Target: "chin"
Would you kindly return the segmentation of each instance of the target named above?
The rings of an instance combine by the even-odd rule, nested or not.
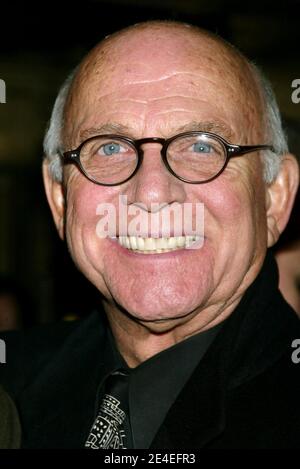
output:
[[[135,302],[127,301],[117,301],[124,313],[126,314],[135,321],[142,323],[146,325],[150,323],[160,328],[164,327],[169,328],[170,323],[174,325],[187,321],[194,314],[196,309],[198,310],[200,301],[195,304],[188,300],[178,302],[170,300],[166,303],[163,299],[161,302],[156,298],[154,302],[148,301]]]

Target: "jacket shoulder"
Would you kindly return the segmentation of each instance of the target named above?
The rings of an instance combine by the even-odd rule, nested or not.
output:
[[[23,331],[11,331],[0,334],[0,339],[4,341],[6,353],[6,362],[0,365],[0,382],[3,386],[14,398],[28,383],[32,382],[42,369],[51,361],[55,361],[57,356],[66,344],[75,340],[80,343],[86,337],[89,332],[97,327],[98,332],[104,329],[99,312],[94,312],[84,319],[73,321],[63,321],[47,325],[39,326]]]

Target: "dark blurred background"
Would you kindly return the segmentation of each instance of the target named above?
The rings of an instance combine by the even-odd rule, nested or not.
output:
[[[42,139],[56,94],[64,78],[92,46],[108,34],[129,24],[152,19],[170,19],[186,21],[216,32],[236,45],[263,69],[273,84],[283,115],[298,135],[300,112],[300,104],[294,104],[291,99],[291,82],[300,76],[300,1],[268,2],[253,0],[247,5],[235,0],[88,0],[84,2],[53,1],[41,2],[37,5],[29,2],[12,2],[0,5],[0,78],[6,81],[6,104],[0,104],[0,291],[13,292],[19,304],[18,308],[25,312],[25,325],[53,321],[63,316],[84,315],[93,307],[98,296],[77,271],[70,260],[64,244],[60,242],[54,228],[44,195],[41,180]]]

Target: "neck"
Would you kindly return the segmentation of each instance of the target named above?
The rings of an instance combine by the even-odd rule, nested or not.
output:
[[[162,351],[188,338],[211,328],[224,321],[232,312],[236,307],[241,297],[235,299],[229,304],[212,306],[204,310],[202,309],[197,310],[184,317],[162,321],[152,322],[141,321],[123,312],[114,304],[105,303],[104,307],[110,324],[111,329],[120,352],[129,367],[133,368],[148,359]]]

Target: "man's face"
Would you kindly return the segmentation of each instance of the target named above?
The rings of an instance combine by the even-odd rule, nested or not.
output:
[[[125,184],[113,187],[99,186],[89,181],[72,165],[65,168],[66,202],[66,235],[71,255],[79,268],[110,302],[119,304],[131,315],[141,321],[174,320],[174,324],[180,323],[210,307],[220,310],[237,299],[254,279],[260,267],[265,253],[267,233],[265,207],[265,189],[262,167],[258,154],[252,153],[244,157],[231,159],[225,171],[216,179],[208,183],[197,185],[182,182],[169,173],[161,161],[160,144],[144,144],[144,160],[139,172]],[[81,77],[75,88],[67,116],[66,140],[68,149],[75,148],[86,138],[99,133],[119,133],[119,128],[131,138],[159,137],[168,138],[184,130],[210,130],[237,144],[254,144],[263,143],[258,124],[260,104],[248,71],[243,71],[227,51],[208,38],[198,38],[183,29],[152,34],[148,31],[139,32],[116,39],[106,46],[105,54],[95,51],[81,71]],[[96,207],[104,202],[113,204],[118,215],[119,195],[126,195],[128,206],[145,204],[149,216],[152,203],[167,204],[204,203],[204,243],[200,249],[179,249],[168,253],[152,254],[137,253],[119,245],[115,240],[99,238],[95,230],[100,218]]]

